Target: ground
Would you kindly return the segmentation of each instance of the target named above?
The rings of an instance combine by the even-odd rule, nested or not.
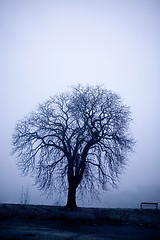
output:
[[[0,239],[7,240],[59,240],[84,240],[88,239],[99,240],[135,240],[152,240],[152,239],[156,240],[160,239],[160,211],[158,210],[121,209],[93,209],[81,208],[71,212],[62,207],[26,205],[0,204]]]

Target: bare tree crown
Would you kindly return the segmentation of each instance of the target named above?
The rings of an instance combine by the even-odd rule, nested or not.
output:
[[[66,188],[74,182],[74,188],[78,187],[85,189],[94,190],[97,188],[106,190],[108,185],[116,186],[116,181],[124,168],[127,160],[127,153],[132,151],[134,142],[129,131],[129,124],[131,119],[129,108],[124,105],[118,95],[99,86],[93,87],[85,87],[79,86],[73,88],[71,92],[58,95],[52,97],[47,101],[39,105],[37,110],[29,115],[26,119],[18,122],[13,135],[13,153],[18,153],[18,165],[24,174],[33,173],[36,178],[36,182],[40,189],[47,191],[57,187]]]

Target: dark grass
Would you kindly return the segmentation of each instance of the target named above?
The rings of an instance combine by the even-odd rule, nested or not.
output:
[[[73,211],[70,211],[64,207],[37,205],[6,204],[5,204],[0,204],[0,239],[7,240],[39,240],[43,239],[47,240],[54,239],[58,239],[67,240],[65,239],[76,240],[78,239],[83,240],[87,239],[102,240],[106,239],[131,240],[148,240],[152,239],[156,240],[160,240],[160,210],[146,209],[111,209],[89,208],[79,208]]]
[[[106,209],[98,208],[78,208],[72,212],[64,207],[53,206],[43,205],[34,205],[12,204],[0,204],[0,222],[4,221],[8,219],[35,220],[61,221],[69,223],[74,223],[78,222],[79,224],[83,224],[100,225],[105,223],[118,225],[121,224],[132,224],[141,225],[160,228],[160,210],[152,209],[118,209],[110,208]]]

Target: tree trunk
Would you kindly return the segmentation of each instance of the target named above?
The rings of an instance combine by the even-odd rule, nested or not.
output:
[[[69,185],[68,194],[68,198],[66,208],[67,206],[67,208],[72,210],[77,208],[76,201],[76,189],[77,188],[73,187],[73,185]]]

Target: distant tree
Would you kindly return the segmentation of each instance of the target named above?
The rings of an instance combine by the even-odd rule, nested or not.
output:
[[[23,185],[21,191],[21,192],[19,200],[20,200],[20,203],[24,205],[29,204],[29,190],[28,186],[25,190]]]
[[[132,151],[134,141],[130,135],[129,128],[130,116],[130,112],[129,108],[123,105],[119,96],[111,91],[106,90],[99,86],[94,87],[90,86],[85,88],[80,85],[73,87],[71,92],[53,96],[49,100],[38,106],[38,109],[23,120],[17,123],[13,137],[13,153],[18,153],[18,160],[17,164],[22,171],[24,175],[31,173],[35,176],[35,182],[39,188],[47,192],[52,191],[56,188],[63,190],[67,187],[68,193],[67,207],[72,209],[77,207],[76,202],[76,192],[77,188],[83,191],[94,193],[96,189],[107,190],[108,183],[115,187],[118,178],[126,164],[128,152]]]

